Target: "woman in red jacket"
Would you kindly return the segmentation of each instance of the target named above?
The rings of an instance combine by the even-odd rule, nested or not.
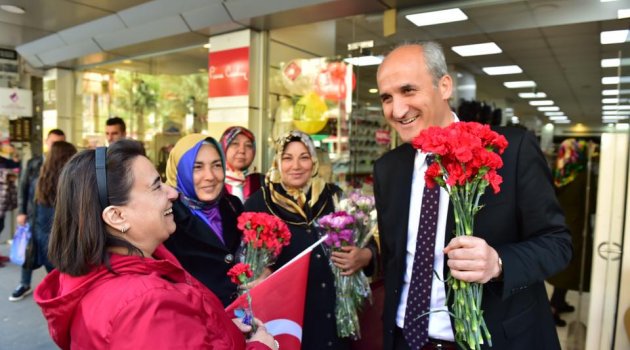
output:
[[[145,156],[141,144],[131,140],[120,140],[108,148],[83,151],[70,160],[60,176],[56,210],[50,240],[49,257],[56,270],[50,273],[36,289],[35,298],[48,322],[50,334],[57,345],[64,349],[277,349],[277,344],[261,323],[250,339],[246,341],[242,333],[249,331],[249,327],[232,321],[215,295],[188,274],[162,244],[175,230],[171,204],[177,196],[176,190],[162,183],[156,169]]]

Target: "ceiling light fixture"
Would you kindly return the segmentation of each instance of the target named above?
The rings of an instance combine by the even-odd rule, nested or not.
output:
[[[602,90],[602,95],[607,96],[611,96],[626,95],[630,94],[630,89],[620,89],[622,90],[616,89],[608,89],[606,90]]]
[[[565,120],[570,119],[565,115],[559,115],[557,116],[549,116],[548,119],[553,120]]]
[[[344,59],[344,61],[353,65],[358,66],[362,66],[379,65],[383,60],[383,56],[362,56],[358,57],[353,57]]]
[[[376,88],[370,88],[369,91],[369,93],[374,94],[378,93],[378,89]]]
[[[617,14],[618,19],[629,18],[630,16],[630,9],[618,9]]]
[[[603,98],[602,100],[602,104],[616,104],[620,103],[621,99],[617,98]],[[627,98],[626,100],[625,98],[623,102],[627,102]]]
[[[482,69],[486,74],[491,75],[495,75],[516,74],[521,73],[523,72],[521,68],[517,65],[507,65],[505,66],[483,67]]]
[[[553,112],[545,112],[544,114],[547,116],[555,116],[564,115],[565,113],[560,111],[557,111]]]
[[[529,101],[529,104],[532,106],[550,106],[554,105],[554,101],[552,100],[537,100],[533,101]]]
[[[473,44],[469,45],[455,46],[451,47],[451,51],[452,50],[461,56],[464,57],[483,55],[496,54],[503,52],[494,42],[486,42],[488,43]]]
[[[203,48],[209,49],[211,48],[211,44],[209,43],[207,43],[203,45]]]
[[[622,110],[630,110],[630,105],[604,105],[603,107],[602,105],[602,110],[606,111],[609,110],[615,111]]]
[[[616,116],[602,116],[602,120],[622,120],[629,119],[630,117],[628,116],[620,116],[614,115]]]
[[[4,4],[6,5],[0,5],[0,9],[6,12],[8,12],[14,14],[18,14],[22,15],[26,13],[25,9],[19,6],[12,5],[8,5]]]
[[[601,81],[603,85],[615,84],[619,84],[620,80],[620,78],[615,76],[610,76],[612,77],[603,77]]]
[[[626,42],[628,37],[629,31],[630,30],[625,29],[623,30],[605,31],[600,33],[600,43],[603,44],[613,44]]]
[[[458,8],[451,9],[435,11],[406,15],[405,18],[410,21],[418,27],[439,24],[461,21],[467,20],[468,18],[466,14]]]
[[[606,115],[630,115],[630,111],[626,110],[618,111],[609,110],[605,110],[601,112],[603,113],[601,114]]]
[[[630,58],[610,58],[608,59],[602,59],[601,62],[601,66],[602,68],[613,67],[626,66],[630,66]]]
[[[571,123],[571,121],[567,119],[565,120],[557,120],[551,121],[555,124],[567,124]]]
[[[521,92],[523,93],[518,93],[518,96],[525,99],[534,98],[545,98],[547,97],[546,93],[542,92]]]
[[[546,106],[542,107],[537,107],[537,110],[543,112],[554,111],[558,111],[561,109],[557,106]]]
[[[510,88],[518,88],[535,87],[536,85],[537,84],[533,81],[513,81],[509,82],[505,82],[503,83],[505,87]]]

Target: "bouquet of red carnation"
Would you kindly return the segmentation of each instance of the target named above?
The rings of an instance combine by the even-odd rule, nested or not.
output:
[[[247,282],[250,282],[260,277],[265,268],[273,264],[280,253],[283,246],[289,245],[291,234],[286,224],[280,219],[275,216],[269,214],[257,212],[244,212],[237,218],[237,227],[243,231],[243,236],[239,256],[240,261],[249,265],[252,271],[252,276],[248,277]]]
[[[473,122],[456,122],[444,128],[432,127],[424,130],[412,141],[412,145],[426,153],[432,153],[436,159],[428,168],[425,174],[426,185],[431,188],[437,184],[447,191],[454,208],[456,236],[473,235],[474,215],[480,210],[479,199],[489,185],[495,193],[499,192],[502,179],[496,171],[504,165],[500,156],[508,145],[505,137],[491,130],[489,126]],[[491,347],[491,336],[484,321],[481,305],[483,286],[478,283],[469,283],[449,277],[447,281],[449,291],[454,293],[452,308],[455,324],[455,340],[462,348],[479,349],[486,339]]]
[[[360,338],[360,326],[358,316],[358,312],[366,299],[370,298],[371,292],[367,278],[362,270],[349,276],[341,275],[342,271],[331,260],[330,264],[333,272],[336,292],[335,317],[336,317],[337,333],[339,337],[350,337],[354,339]],[[357,238],[357,220],[354,216],[344,211],[338,211],[322,217],[317,221],[327,236],[324,242],[327,245],[333,250],[339,250],[344,246],[356,245]]]
[[[237,263],[229,270],[227,274],[230,278],[233,283],[239,285],[246,285],[248,279],[252,277],[253,273],[250,268],[250,265],[242,263]],[[255,324],[253,321],[254,319],[251,296],[248,288],[245,288],[245,292],[247,293],[247,298],[248,306],[243,310],[242,323],[252,326],[253,333],[255,330]]]

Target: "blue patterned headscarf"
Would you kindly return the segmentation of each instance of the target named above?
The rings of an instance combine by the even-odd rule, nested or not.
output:
[[[166,169],[167,183],[177,189],[181,194],[180,198],[183,204],[190,209],[192,213],[204,221],[216,234],[223,242],[222,222],[218,206],[220,200],[224,194],[224,187],[221,191],[217,198],[210,202],[204,202],[199,200],[196,194],[194,185],[193,174],[194,164],[199,150],[204,144],[208,144],[215,148],[220,156],[224,173],[226,169],[225,158],[221,146],[214,138],[199,134],[191,134],[182,138],[178,141],[169,155]]]

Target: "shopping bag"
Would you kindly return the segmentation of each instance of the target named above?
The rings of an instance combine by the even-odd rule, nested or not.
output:
[[[10,261],[15,264],[22,266],[25,260],[26,250],[28,243],[31,237],[31,233],[30,228],[28,224],[18,227],[15,233],[11,247],[10,256]]]

